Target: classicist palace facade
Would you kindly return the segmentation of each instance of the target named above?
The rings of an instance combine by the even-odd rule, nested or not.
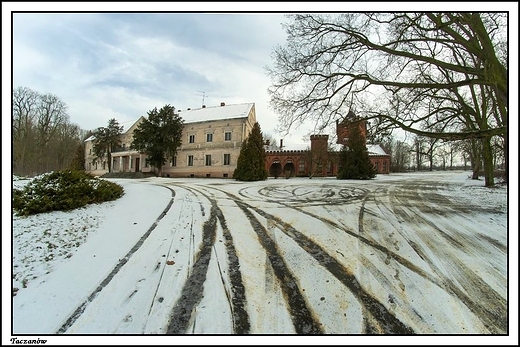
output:
[[[222,102],[219,106],[177,111],[184,121],[184,126],[181,145],[177,151],[177,155],[172,158],[162,167],[162,174],[166,177],[201,177],[232,178],[243,141],[248,137],[256,121],[255,104],[251,103],[228,105]],[[293,176],[335,176],[337,172],[337,152],[329,148],[328,135],[312,135],[310,148],[295,150],[284,149],[282,140],[279,147],[266,145],[266,168],[270,176],[275,177],[284,175]],[[154,168],[148,165],[146,156],[130,148],[133,132],[144,118],[142,116],[121,135],[121,147],[111,151],[112,172],[153,172]],[[99,159],[94,156],[93,145],[94,138],[90,137],[85,142],[85,163],[86,171],[94,175],[102,175],[108,172],[107,158]],[[370,160],[377,168],[379,173],[389,173],[390,157],[377,145],[367,145]],[[343,144],[347,137],[346,128],[343,123],[337,122],[337,145]],[[361,129],[366,132],[365,123],[360,123]],[[343,122],[348,121],[348,115]]]

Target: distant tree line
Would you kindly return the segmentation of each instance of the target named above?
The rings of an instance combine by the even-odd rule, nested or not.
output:
[[[67,169],[75,166],[79,169],[84,169],[84,162],[80,156],[84,156],[83,141],[88,134],[77,125],[71,123],[67,110],[67,105],[57,96],[49,93],[43,94],[26,87],[16,87],[12,93],[12,174],[23,176],[33,176],[48,172]]]

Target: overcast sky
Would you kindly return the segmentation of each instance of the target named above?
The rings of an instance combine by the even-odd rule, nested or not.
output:
[[[39,92],[55,94],[69,106],[70,120],[84,129],[94,129],[100,126],[106,126],[110,118],[115,118],[122,124],[135,121],[155,107],[160,108],[168,103],[177,109],[200,108],[203,102],[206,106],[250,102],[255,103],[258,120],[264,132],[274,133],[277,117],[268,107],[268,95],[266,91],[269,81],[264,68],[270,62],[270,54],[275,45],[284,43],[285,33],[281,26],[284,16],[280,14],[225,14],[177,13],[14,13],[13,18],[13,86],[28,87]]]
[[[314,11],[383,10],[389,4],[329,3],[277,3],[269,4],[219,3],[95,3],[72,3],[2,3],[3,27],[9,31],[12,17],[12,87],[27,87],[38,92],[54,94],[67,104],[70,121],[88,131],[108,124],[109,119],[116,118],[120,124],[128,126],[151,109],[169,104],[180,110],[201,107],[203,101],[206,106],[250,102],[255,103],[257,118],[263,132],[279,140],[280,136],[276,131],[278,116],[269,107],[269,97],[267,90],[271,83],[264,68],[273,64],[271,54],[275,46],[284,44],[286,35],[281,23],[286,21],[285,15],[289,11]],[[302,136],[311,129],[304,125],[300,131],[294,131],[283,140],[286,145],[302,143]],[[238,13],[204,13],[199,11],[242,11]],[[134,11],[142,13],[112,13],[108,11]],[[67,11],[69,13],[44,13],[40,11]]]

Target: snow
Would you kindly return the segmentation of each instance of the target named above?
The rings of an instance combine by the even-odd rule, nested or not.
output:
[[[120,199],[67,212],[54,212],[25,217],[12,216],[12,282],[4,283],[4,295],[10,291],[7,284],[17,289],[12,302],[11,332],[3,335],[3,342],[11,343],[11,339],[46,339],[51,344],[172,343],[166,333],[183,334],[175,338],[175,343],[227,344],[344,344],[346,337],[359,344],[382,342],[362,334],[374,314],[364,303],[367,295],[380,303],[393,315],[428,341],[469,344],[472,338],[447,334],[476,334],[475,343],[507,344],[508,335],[498,332],[494,321],[482,316],[488,305],[496,302],[495,313],[504,318],[504,304],[509,311],[509,335],[514,337],[517,317],[516,259],[517,221],[508,220],[508,204],[517,202],[504,185],[486,189],[482,180],[469,180],[470,171],[379,175],[371,181],[340,181],[328,178],[318,179],[297,178],[247,182],[222,179],[190,179],[152,178],[131,180],[109,179],[125,187],[125,194]],[[299,299],[304,301],[325,335],[318,340],[311,336],[299,337],[291,309]],[[246,299],[244,307],[249,322],[242,327],[233,317],[241,312],[233,296],[241,289]],[[183,309],[193,310],[192,317],[184,322],[180,317],[177,327],[168,326],[168,318]],[[424,343],[420,337],[402,337],[398,342],[387,335],[384,344]],[[215,223],[215,241],[211,245],[203,235]],[[245,336],[228,337],[242,328],[254,336],[252,342]],[[22,187],[29,180],[13,180],[13,187]],[[372,327],[376,332],[385,328],[374,323]],[[337,263],[345,272],[338,276]],[[300,329],[312,329],[310,322]],[[282,282],[276,271],[284,273]]]
[[[194,123],[198,122],[220,120],[225,119],[242,118],[247,118],[251,109],[254,105],[254,103],[244,103],[242,104],[237,104],[221,106],[217,106],[207,107],[195,109],[186,110],[182,110],[178,112],[186,124]]]
[[[375,144],[367,144],[367,149],[369,153],[370,156],[370,154],[375,155],[387,155],[387,154],[379,145]]]

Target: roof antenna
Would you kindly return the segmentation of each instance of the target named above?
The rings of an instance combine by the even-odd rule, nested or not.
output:
[[[198,94],[196,95],[202,96],[202,105],[203,109],[205,106],[205,102],[204,104],[205,98],[206,96],[204,91],[197,91],[203,94]]]

